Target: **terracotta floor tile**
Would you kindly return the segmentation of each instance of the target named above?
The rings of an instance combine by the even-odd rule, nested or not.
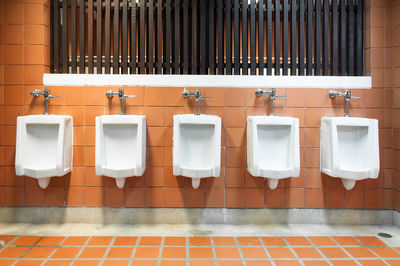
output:
[[[394,266],[400,266],[400,260],[385,260],[385,263],[386,261],[389,265]]]
[[[17,236],[14,235],[0,235],[0,240],[4,241],[6,244],[7,244]]]
[[[190,248],[189,249],[189,257],[192,258],[214,258],[213,251],[212,253],[212,248],[204,248],[192,247]]]
[[[90,246],[106,246],[110,245],[111,242],[113,237],[109,236],[93,236],[89,241],[87,245]]]
[[[293,249],[300,258],[322,258],[321,254],[320,254],[316,248],[311,248],[313,247],[307,248],[303,248],[297,247],[299,248],[294,247]]]
[[[53,247],[34,247],[23,257],[26,258],[46,258],[50,256],[50,254],[56,249]]]
[[[139,241],[139,245],[144,246],[160,246],[162,238],[160,237],[141,237]]]
[[[82,252],[79,257],[80,258],[102,258],[104,255],[107,249],[106,247],[86,247]]]
[[[311,236],[309,238],[314,245],[319,246],[337,246],[337,245],[330,237],[326,236]]]
[[[198,261],[194,260],[191,260],[189,263],[190,266],[214,266],[216,265],[214,261],[208,261],[202,260]]]
[[[0,260],[2,266],[11,266],[15,261],[16,260]]]
[[[19,261],[14,265],[19,266],[40,266],[43,262],[43,260],[21,260]]]
[[[213,242],[215,246],[236,246],[236,242],[234,238],[235,237],[213,237]]]
[[[371,250],[379,256],[379,257],[384,258],[400,258],[400,253],[396,251],[393,248],[389,247],[371,247],[370,250]]]
[[[345,247],[347,248],[343,248],[348,252],[349,252],[352,257],[357,258],[367,258],[376,257],[375,255],[366,248],[362,247]]]
[[[158,265],[158,261],[156,260],[134,260],[132,263],[132,265],[137,266],[156,266]]]
[[[12,243],[12,245],[23,246],[31,246],[35,244],[40,238],[41,237],[35,236],[20,236],[19,238]]]
[[[301,263],[295,260],[274,260],[275,265],[278,266],[294,266],[301,265]]]
[[[129,258],[132,256],[133,248],[129,247],[111,247],[107,255],[107,258]]]
[[[162,253],[162,258],[186,258],[186,247],[164,247]]]
[[[287,246],[283,238],[281,237],[261,237],[261,239],[263,242],[265,246]]]
[[[301,261],[303,262],[305,266],[326,266],[331,265],[325,260],[305,260]]]
[[[328,258],[347,258],[349,257],[342,249],[338,248],[319,248],[322,253]]]
[[[129,265],[130,260],[105,260],[102,265],[103,266],[124,266]]]
[[[186,246],[186,237],[165,237],[164,242],[164,246]]]
[[[386,265],[383,260],[358,260],[359,263],[364,266],[384,266]]]
[[[337,241],[339,245],[346,246],[359,246],[361,245],[354,237],[350,236],[333,236],[332,238],[336,241]]]
[[[134,257],[137,258],[158,258],[159,256],[159,248],[157,247],[137,247]]]
[[[294,246],[310,246],[311,244],[308,240],[307,238],[303,237],[286,237],[284,238],[288,241],[289,245]]]
[[[249,266],[268,266],[272,265],[271,262],[267,261],[260,261],[262,260],[258,261],[253,260],[251,261],[246,261],[246,265]]]
[[[79,260],[75,261],[73,265],[76,266],[97,266],[101,263],[100,262],[99,260]]]
[[[62,245],[65,246],[81,246],[85,244],[89,237],[85,236],[70,236],[64,241]]]
[[[372,236],[356,236],[357,239],[363,244],[367,246],[386,246],[386,244],[384,243],[376,237]]]
[[[257,246],[262,245],[257,237],[237,237],[238,242],[240,246]]]
[[[186,261],[179,261],[167,260],[163,260],[165,261],[161,261],[160,266],[186,266]]]
[[[5,249],[0,252],[0,258],[18,258],[24,254],[28,249],[27,247],[6,247]]]
[[[189,245],[192,246],[211,246],[211,241],[209,237],[189,237]]]
[[[335,266],[357,266],[358,264],[353,260],[330,260],[331,263]]]
[[[49,260],[43,265],[46,266],[67,266],[71,265],[72,260]]]
[[[122,237],[116,237],[116,238],[113,245],[116,246],[132,246],[136,245],[138,237],[124,237],[120,236]]]
[[[267,250],[272,258],[293,258],[295,257],[291,250],[288,248],[267,248]]]
[[[227,261],[223,260],[225,261],[218,261],[218,266],[242,266],[244,265],[242,261],[236,260],[237,261],[233,260],[225,260]]]
[[[35,245],[38,246],[59,246],[62,241],[63,241],[65,237],[44,237]]]
[[[51,257],[52,258],[75,258],[78,253],[79,252],[81,248],[79,247],[59,247]]]
[[[215,248],[216,256],[218,259],[222,258],[239,259],[240,257],[240,255],[238,249],[235,247],[217,247]]]
[[[244,258],[267,258],[267,254],[265,252],[264,248],[260,247],[242,247],[241,250]]]

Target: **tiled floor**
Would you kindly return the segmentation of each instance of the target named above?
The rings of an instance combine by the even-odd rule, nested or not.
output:
[[[226,266],[246,265],[250,266],[261,265],[400,265],[400,242],[397,246],[389,247],[375,236],[313,236],[303,237],[299,236],[279,237],[239,237],[168,237],[146,236],[76,236],[60,237],[20,236],[2,235],[0,239],[5,241],[6,245],[0,248],[0,265],[157,265],[164,266],[197,265],[206,266],[211,265]]]

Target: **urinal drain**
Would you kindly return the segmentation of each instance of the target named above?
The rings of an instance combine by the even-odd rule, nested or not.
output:
[[[5,241],[1,240],[0,241],[0,247],[5,245]]]
[[[391,235],[387,233],[382,232],[378,233],[378,236],[385,238],[392,238],[392,235]]]

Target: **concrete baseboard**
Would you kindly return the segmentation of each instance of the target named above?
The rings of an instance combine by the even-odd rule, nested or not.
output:
[[[44,224],[82,223],[93,224],[123,224],[132,225],[145,224],[149,225],[164,224],[196,224],[196,225],[207,224],[257,225],[276,224],[320,224],[343,225],[381,225],[394,224],[400,227],[400,213],[392,210],[364,210],[342,209],[236,209],[214,208],[106,208],[84,207],[0,207],[0,223],[21,223]]]

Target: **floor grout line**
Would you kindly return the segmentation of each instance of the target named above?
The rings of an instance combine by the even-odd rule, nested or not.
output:
[[[45,265],[46,263],[51,257],[58,249],[58,248],[62,246],[62,244],[66,241],[67,237],[64,237],[64,238],[59,244],[51,253],[51,254],[48,255],[43,262],[42,265]]]
[[[304,264],[300,259],[296,252],[294,251],[292,246],[291,246],[289,242],[286,238],[287,237],[282,237],[284,242],[286,243],[289,249],[294,255],[296,260],[300,262],[301,265],[305,265]]]
[[[99,265],[103,265],[104,261],[107,257],[109,252],[110,252],[112,246],[113,248],[116,239],[115,235],[111,240],[108,247],[107,248],[104,254],[103,255],[102,259],[100,261]]]
[[[161,239],[161,241],[159,251],[159,255],[157,265],[160,266],[162,260],[163,260],[162,256],[164,244],[165,239],[164,235]]]
[[[257,236],[258,240],[260,241],[261,245],[263,248],[268,257],[268,261],[272,264],[274,264],[273,260],[272,262],[272,257],[267,248],[264,244],[264,243],[260,236]]]

